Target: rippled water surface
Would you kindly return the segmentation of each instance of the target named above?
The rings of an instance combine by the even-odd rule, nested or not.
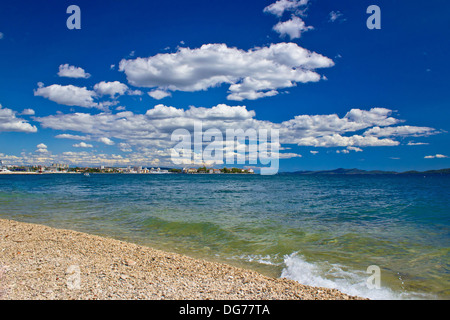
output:
[[[70,229],[121,239],[166,250],[254,269],[271,276],[285,276],[306,284],[333,287],[349,293],[378,299],[395,298],[450,298],[450,232],[450,176],[348,175],[310,176],[288,175],[269,176],[249,175],[152,175],[93,174],[89,177],[67,174],[49,175],[0,175],[0,217]],[[381,289],[369,289],[365,283],[369,275],[365,272],[370,265],[380,266],[381,274]]]

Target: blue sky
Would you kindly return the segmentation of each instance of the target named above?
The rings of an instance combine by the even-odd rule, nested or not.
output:
[[[0,8],[0,158],[9,164],[49,164],[62,161],[69,164],[170,166],[170,133],[193,119],[200,120],[209,128],[279,128],[281,148],[280,171],[345,168],[397,170],[450,168],[449,134],[449,53],[450,2],[435,0],[426,4],[422,1],[338,1],[312,0],[200,1],[27,1],[4,3]],[[68,30],[66,8],[74,3],[81,8],[81,30]],[[368,30],[366,8],[374,3],[381,8],[381,30]]]

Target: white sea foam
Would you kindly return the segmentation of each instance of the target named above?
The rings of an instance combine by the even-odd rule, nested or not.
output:
[[[270,265],[280,265],[281,263],[275,261],[279,260],[278,255],[273,256],[267,255],[251,254],[253,255],[241,255],[237,257],[233,257],[235,258],[239,258],[237,259],[242,260],[249,262],[256,262],[261,264]]]
[[[365,282],[370,275],[362,271],[348,270],[344,267],[338,264],[320,263],[315,263],[307,262],[304,257],[295,252],[293,254],[285,256],[284,262],[285,266],[281,274],[282,277],[297,281],[302,284],[318,287],[323,287],[337,289],[342,292],[350,295],[368,298],[375,300],[388,300],[411,299],[423,299],[430,298],[425,295],[408,292],[396,292],[391,289],[386,287],[382,287],[378,289],[369,289]]]

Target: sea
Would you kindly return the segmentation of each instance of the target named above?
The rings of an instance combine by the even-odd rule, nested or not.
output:
[[[254,270],[271,277],[285,277],[306,285],[335,288],[345,293],[373,299],[450,299],[450,175],[306,175],[282,174],[271,176],[243,174],[92,174],[88,177],[80,174],[0,175],[0,218],[41,224],[59,228],[70,229],[131,242],[159,249]]]

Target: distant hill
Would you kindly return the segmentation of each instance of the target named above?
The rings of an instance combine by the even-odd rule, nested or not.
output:
[[[402,174],[450,174],[450,168],[445,168],[447,169],[431,170],[426,171],[422,172],[412,171],[403,172]]]
[[[284,172],[279,174],[285,174],[308,175],[333,175],[337,174],[344,175],[384,175],[389,174],[402,175],[425,174],[432,174],[443,175],[450,174],[450,168],[435,170],[421,171],[423,172],[417,171],[412,171],[400,172],[390,171],[372,170],[370,171],[358,169],[355,168],[351,169],[338,168],[333,170],[310,171],[306,171]]]

